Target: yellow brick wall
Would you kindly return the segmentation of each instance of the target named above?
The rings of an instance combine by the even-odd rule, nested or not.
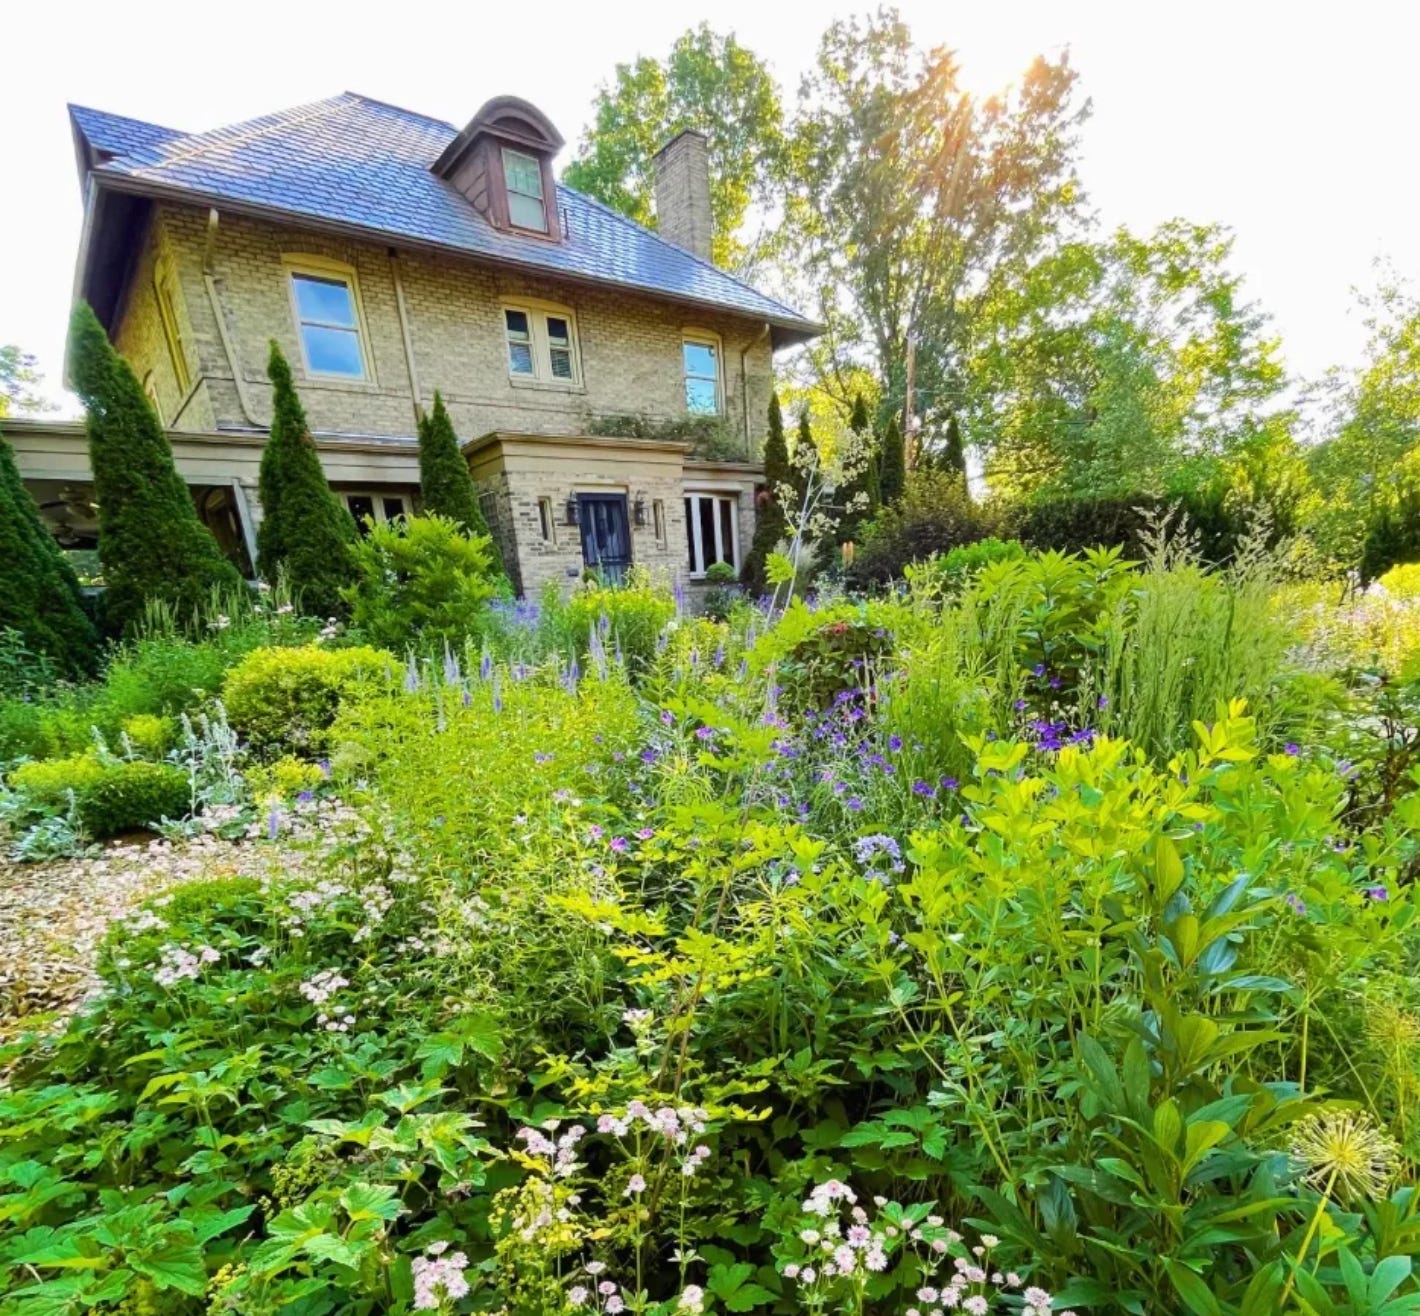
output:
[[[684,329],[708,330],[721,336],[725,416],[741,439],[745,430],[740,350],[745,348],[750,431],[757,458],[771,384],[771,351],[759,324],[644,297],[421,252],[404,252],[398,257],[421,400],[427,405],[437,387],[443,394],[462,439],[497,430],[553,434],[581,434],[596,417],[633,413],[665,418],[685,415],[681,350]],[[161,372],[164,349],[152,292],[152,262],[170,260],[181,286],[195,397],[178,423],[181,428],[237,427],[268,421],[270,406],[265,370],[268,341],[274,337],[293,366],[310,423],[317,432],[400,435],[413,433],[414,402],[396,300],[394,271],[387,246],[223,214],[212,247],[212,274],[253,417],[246,416],[228,364],[203,274],[208,215],[203,210],[162,205],[158,210],[115,340],[134,363]],[[342,262],[356,271],[372,378],[362,383],[304,376],[284,261],[302,256]],[[516,382],[509,377],[500,298],[528,297],[570,308],[577,324],[582,382],[577,388]],[[166,414],[168,405],[160,372],[158,388]]]

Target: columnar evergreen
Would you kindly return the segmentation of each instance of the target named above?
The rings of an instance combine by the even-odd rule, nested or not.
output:
[[[882,442],[879,472],[881,500],[884,506],[894,505],[902,496],[906,483],[906,465],[904,439],[897,417],[893,415],[890,419]]]
[[[419,419],[418,430],[422,511],[427,515],[440,515],[449,518],[471,535],[488,536],[490,532],[479,503],[478,492],[440,393],[436,390],[431,411]],[[498,552],[490,537],[495,570],[501,570]]]
[[[780,499],[780,490],[794,485],[794,471],[791,465],[784,430],[782,410],[776,393],[771,395],[768,411],[768,431],[763,453],[765,493],[757,502],[755,531],[750,551],[741,570],[741,580],[756,594],[766,592],[765,568],[768,557],[786,536],[789,521]]]
[[[967,475],[967,465],[963,439],[959,421],[954,413],[948,420],[945,442],[941,454],[940,462],[941,468],[945,473],[959,475],[965,482]]]
[[[34,501],[24,488],[9,444],[0,433],[0,631],[17,630],[30,651],[47,656],[67,676],[85,675],[93,670],[97,648],[97,635],[81,604],[78,581],[70,565],[43,522]]]
[[[273,581],[282,570],[303,611],[320,616],[339,616],[346,607],[341,591],[354,583],[357,573],[352,549],[357,530],[351,517],[329,487],[286,361],[273,339],[267,372],[274,389],[272,423],[261,461],[259,489],[264,516],[258,531],[258,569],[265,579]]]
[[[209,598],[213,588],[239,589],[242,578],[198,517],[190,492],[176,470],[166,434],[130,367],[116,352],[91,308],[81,301],[71,318],[70,355],[74,387],[86,405],[90,459],[99,520],[99,554],[106,584],[101,610],[105,627],[117,633],[134,626],[148,601],[164,602],[186,616]]]

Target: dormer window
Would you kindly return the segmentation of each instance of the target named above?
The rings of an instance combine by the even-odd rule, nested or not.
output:
[[[537,158],[504,146],[501,152],[505,182],[507,191],[510,223],[517,227],[546,233],[547,225],[541,163]]]
[[[431,168],[436,176],[447,181],[497,230],[556,241],[563,240],[551,162],[564,144],[561,136],[543,113],[527,102],[507,95],[490,99],[468,125],[444,149]]]

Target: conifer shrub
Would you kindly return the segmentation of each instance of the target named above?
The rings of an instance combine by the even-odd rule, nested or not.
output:
[[[906,489],[907,480],[905,442],[898,419],[894,414],[889,421],[882,441],[879,466],[880,499],[884,506],[891,506],[901,499]]]
[[[259,486],[264,517],[258,530],[258,569],[263,578],[273,582],[283,570],[302,611],[319,617],[345,616],[344,590],[356,580],[353,547],[358,532],[348,512],[331,491],[294,385],[289,365],[273,339],[267,371],[274,390],[271,429],[261,459]]]
[[[741,579],[752,594],[763,594],[768,588],[765,571],[768,558],[786,536],[789,524],[787,515],[780,501],[780,490],[794,486],[794,470],[791,464],[784,431],[782,411],[777,395],[772,393],[768,411],[768,429],[763,458],[764,469],[764,490],[757,496],[755,530],[750,550],[741,569]]]
[[[16,631],[30,651],[48,661],[63,675],[83,675],[93,670],[97,654],[97,636],[81,601],[77,577],[42,521],[34,501],[23,485],[9,444],[0,433],[0,632]]]
[[[184,620],[193,615],[214,590],[237,590],[242,578],[197,515],[189,490],[175,468],[167,436],[130,367],[116,352],[91,308],[81,301],[71,319],[70,356],[74,387],[86,405],[90,460],[99,520],[99,554],[106,584],[100,612],[106,629],[116,634],[134,628],[151,602],[163,603]]]
[[[367,647],[328,650],[313,645],[293,648],[271,647],[253,650],[227,675],[222,694],[230,724],[256,753],[291,752],[317,756],[327,748],[327,734],[343,701],[365,685],[392,680],[399,663],[390,653]]]
[[[480,506],[477,487],[459,446],[458,439],[440,393],[436,390],[431,411],[420,419],[418,426],[420,479],[422,511],[425,515],[447,517],[471,536],[490,536],[490,531]],[[490,537],[489,546],[498,570],[502,569],[500,556]]]

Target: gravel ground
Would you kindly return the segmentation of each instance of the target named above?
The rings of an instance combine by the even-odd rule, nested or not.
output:
[[[95,857],[38,864],[16,864],[0,856],[0,1041],[17,1033],[58,1026],[101,987],[93,963],[107,925],[133,911],[147,898],[193,879],[256,875],[263,869],[260,847],[205,837],[178,843],[159,841],[111,845]]]

